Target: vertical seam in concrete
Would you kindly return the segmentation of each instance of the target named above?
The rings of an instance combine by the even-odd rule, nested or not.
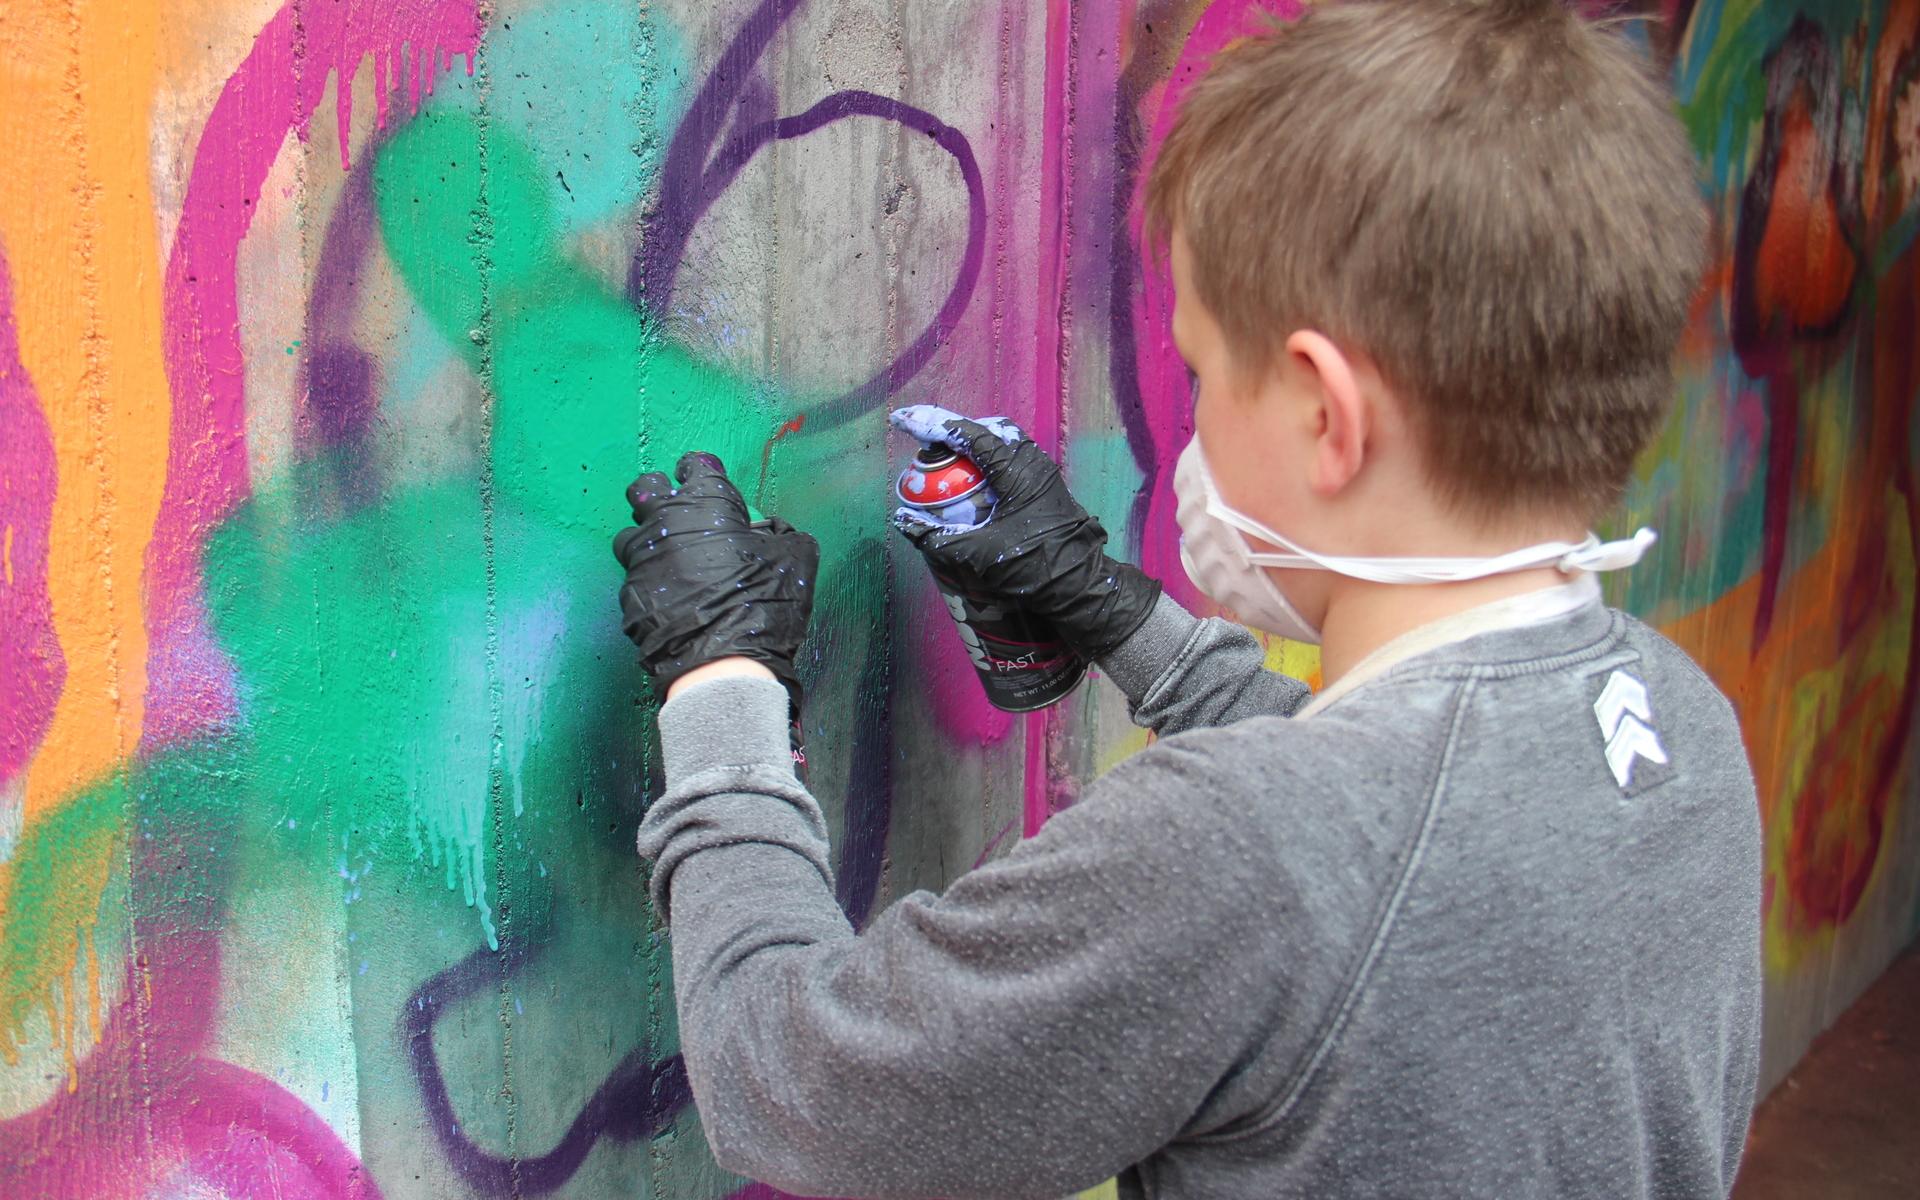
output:
[[[637,181],[660,187],[660,107],[652,92],[658,81],[658,47],[652,0],[638,0],[633,48],[652,69],[643,75],[641,88],[633,103],[643,143],[635,148],[639,163]],[[644,1045],[650,1054],[665,1041],[665,974],[661,965],[665,941],[652,933],[654,917],[650,904],[642,903],[644,949],[641,953],[645,986],[643,1019]],[[648,456],[649,404],[647,358],[653,354],[653,342],[663,335],[666,312],[651,316],[651,298],[642,294],[638,308],[641,318],[635,352],[641,361],[634,400],[634,468],[636,475]],[[672,1178],[670,1153],[674,1142],[670,1125],[664,1135],[650,1141],[640,1159],[642,1180],[647,1195],[660,1196]],[[643,791],[654,776],[652,743],[635,721],[628,723]],[[645,223],[652,206],[642,197],[634,228],[636,250],[645,244]],[[659,203],[657,189],[651,204]]]
[[[79,383],[84,395],[88,438],[84,483],[93,487],[97,508],[86,524],[94,531],[101,600],[108,614],[104,684],[110,704],[116,748],[129,744],[125,735],[120,630],[112,618],[116,605],[113,584],[113,481],[106,476],[107,431],[100,273],[97,254],[101,223],[98,201],[100,186],[91,170],[82,65],[85,41],[80,0],[65,0],[65,26],[69,55],[63,74],[62,116],[75,170],[75,185],[71,194],[80,283],[76,306],[82,322],[84,365]],[[152,988],[135,926],[128,929],[135,971],[141,982],[134,997],[140,1114],[139,1135],[151,1163],[155,1144],[149,1062]],[[62,984],[67,995],[65,1033],[55,1035],[67,1045],[67,1089],[71,1094],[78,1086],[77,1020],[73,1016],[73,994],[84,946]],[[62,1021],[49,996],[48,1020],[55,1027]],[[131,838],[126,845],[126,864],[130,872],[135,851]],[[55,486],[81,484],[81,480],[63,476]],[[88,686],[92,681],[68,678],[68,686]],[[76,932],[84,939],[86,926]]]
[[[117,606],[114,591],[112,526],[114,514],[112,482],[106,475],[106,435],[104,371],[104,334],[101,327],[101,280],[97,254],[101,220],[98,202],[99,185],[90,170],[81,61],[83,39],[79,0],[67,0],[68,32],[73,53],[64,73],[69,105],[70,141],[80,182],[74,193],[80,274],[79,305],[84,314],[85,363],[81,385],[86,394],[90,451],[86,459],[88,479],[98,498],[98,510],[90,523],[97,532],[101,558],[97,566],[103,603],[109,614],[106,682],[115,729],[115,744],[125,745],[123,700],[119,691],[123,672],[119,628],[110,617]]]
[[[900,273],[903,247],[916,241],[917,213],[922,210],[923,195],[906,201],[910,168],[908,144],[911,135],[906,125],[894,122],[889,136],[881,135],[880,193],[883,198],[898,198],[889,212],[889,201],[883,199],[878,217],[884,240],[884,259],[891,284],[883,291],[885,310],[882,315],[884,362],[895,363],[902,349],[901,315],[912,295]],[[897,48],[894,95],[905,98],[909,93],[910,77],[907,62],[903,7],[896,3],[889,15],[899,36],[887,39]],[[890,377],[883,382],[889,396],[898,381]]]
[[[1003,3],[999,30],[995,94],[998,136],[994,140],[994,165],[992,206],[993,244],[993,282],[991,291],[988,395],[997,402],[1004,399],[1003,358],[1006,342],[1003,333],[1008,302],[1006,280],[1008,256],[1007,243],[1012,222],[1007,203],[1007,180],[1013,172],[1007,159],[1022,142],[1010,126],[1008,96],[1012,70],[1013,42],[1013,18],[1011,8]]]
[[[1077,14],[1070,0],[1047,0],[1042,75],[1042,144],[1039,264],[1042,303],[1036,313],[1032,436],[1064,461],[1064,436],[1067,275],[1071,198],[1073,87],[1072,55]],[[1056,707],[1026,717],[1023,780],[1024,831],[1028,837],[1040,831],[1052,809],[1050,746],[1059,738],[1060,710]]]
[[[898,677],[898,666],[894,654],[896,643],[896,588],[891,556],[886,553],[883,541],[879,561],[879,625],[867,635],[867,658],[878,658],[885,665],[879,677],[889,690]],[[911,96],[919,78],[912,52],[909,0],[895,0],[889,40],[897,55],[897,93],[903,100]],[[857,928],[863,928],[884,905],[882,898],[889,893],[894,860],[890,845],[882,845],[877,873],[865,902],[866,910],[855,918]],[[864,715],[855,718],[853,738],[858,739],[860,728],[886,729],[889,718],[886,710],[893,700],[891,694],[861,695],[861,674],[856,674],[854,684],[857,712],[864,714],[870,705],[876,711],[873,726],[863,726]],[[893,832],[891,783],[893,776],[890,771],[883,776],[890,794],[876,802],[885,806],[887,825],[880,833],[889,843]],[[889,470],[886,432],[881,430],[879,440],[882,467]],[[909,135],[904,124],[895,123],[903,158]],[[849,779],[857,777],[857,758],[849,754]],[[886,382],[889,397],[900,383],[891,377]],[[889,343],[889,362],[898,353]]]
[[[488,715],[487,804],[491,827],[492,879],[499,899],[495,962],[498,968],[497,1015],[502,1041],[502,1080],[499,1094],[506,1107],[506,1156],[509,1166],[510,1195],[517,1199],[523,1194],[513,1064],[512,977],[509,963],[514,953],[511,898],[508,891],[506,815],[504,697],[500,663],[501,633],[496,532],[496,470],[494,440],[498,399],[493,337],[495,317],[494,270],[494,215],[491,209],[490,122],[490,55],[484,38],[475,51],[476,208],[473,214],[473,255],[480,286],[477,339],[480,392],[480,462],[479,495],[484,584],[483,653]],[[476,885],[483,899],[489,876],[482,862]],[[494,15],[490,3],[480,4],[480,21],[489,23]]]
[[[770,159],[767,174],[772,219],[769,224],[770,262],[766,277],[773,286],[768,303],[767,341],[768,375],[780,392],[792,392],[784,370],[783,319],[782,240],[781,236],[787,204],[782,185],[782,171],[795,155],[786,140],[775,138],[769,145]],[[765,56],[755,62],[747,69],[771,91],[764,116],[777,118],[785,83],[792,82],[792,20],[779,20]],[[755,92],[751,81],[742,90],[736,105],[729,136],[736,134],[747,124],[748,98]],[[767,70],[761,65],[770,58],[779,65]],[[675,455],[691,447],[674,447]]]

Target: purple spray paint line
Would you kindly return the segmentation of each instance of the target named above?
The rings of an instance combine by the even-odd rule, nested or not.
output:
[[[1007,712],[1032,712],[1056,703],[1070,693],[1084,677],[1088,665],[1060,637],[1049,622],[1006,605],[968,572],[934,569],[933,576],[990,703]],[[950,527],[976,528],[990,521],[997,498],[976,464],[947,446],[937,443],[922,448],[898,479],[895,490],[900,502]]]

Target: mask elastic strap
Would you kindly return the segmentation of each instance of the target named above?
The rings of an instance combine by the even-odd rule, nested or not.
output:
[[[1221,504],[1209,505],[1213,516],[1244,534],[1290,549],[1293,553],[1248,552],[1249,562],[1264,567],[1325,570],[1373,582],[1399,584],[1461,582],[1553,565],[1565,573],[1611,571],[1635,565],[1657,538],[1652,529],[1642,528],[1628,539],[1604,543],[1593,533],[1580,543],[1554,542],[1521,549],[1493,558],[1451,557],[1403,557],[1326,556],[1315,554]]]
[[[1651,528],[1641,527],[1628,539],[1596,544],[1590,551],[1583,549],[1570,554],[1560,565],[1561,571],[1570,573],[1576,571],[1605,572],[1627,568],[1637,564],[1657,540],[1657,534]]]

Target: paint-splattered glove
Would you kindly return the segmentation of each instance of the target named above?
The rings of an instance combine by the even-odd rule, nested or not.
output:
[[[624,632],[639,648],[643,665],[654,675],[659,695],[686,672],[730,655],[761,661],[786,687],[797,715],[802,691],[794,661],[809,620],[820,553],[815,539],[778,519],[752,522],[744,499],[713,454],[690,453],[676,465],[677,488],[662,472],[644,474],[627,489],[635,524],[616,535],[613,549],[628,575],[620,593]]]
[[[1070,494],[1058,467],[1033,441],[1000,417],[977,422],[936,406],[920,405],[894,411],[890,423],[925,444],[944,443],[976,463],[998,498],[987,523],[967,529],[941,525],[918,509],[898,509],[893,522],[938,571],[972,576],[1012,606],[1050,621],[1074,649],[1090,659],[1105,654],[1137,630],[1151,614],[1162,585],[1133,566],[1105,554],[1106,530]]]

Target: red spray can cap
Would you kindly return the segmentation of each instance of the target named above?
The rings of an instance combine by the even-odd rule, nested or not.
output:
[[[902,473],[896,486],[896,492],[902,503],[922,509],[937,509],[974,494],[985,485],[985,477],[977,466],[948,447],[936,444],[924,448],[917,453],[912,465]]]

